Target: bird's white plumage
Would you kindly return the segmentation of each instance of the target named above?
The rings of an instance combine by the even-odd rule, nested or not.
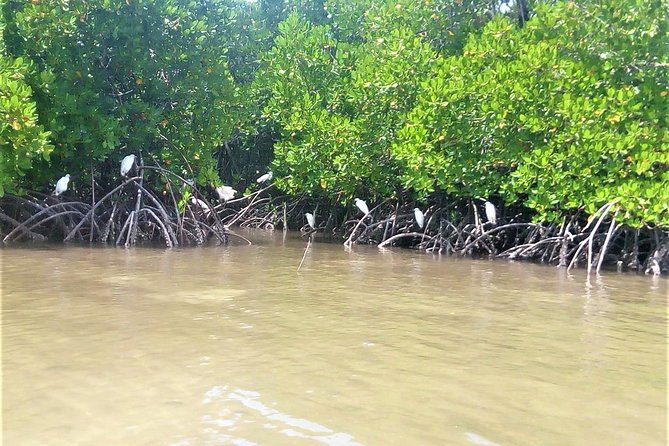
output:
[[[312,229],[315,229],[315,218],[314,214],[310,213],[305,213],[306,218],[309,225]]]
[[[57,196],[61,194],[67,190],[69,181],[70,181],[70,174],[66,174],[66,175],[62,177],[57,181],[55,191],[54,189],[53,195]]]
[[[260,184],[270,180],[273,178],[273,174],[271,171],[261,176],[256,180],[258,184]]]
[[[188,199],[191,203],[192,204],[199,206],[203,208],[208,208],[209,206],[204,201],[192,196]]]
[[[234,198],[235,195],[237,191],[231,187],[229,186],[220,186],[215,189],[215,190],[220,200],[226,202]]]
[[[486,216],[488,221],[494,225],[496,225],[496,220],[497,218],[495,206],[490,202],[489,201],[485,201],[485,210]]]
[[[414,215],[416,222],[421,230],[424,226],[424,215],[422,211],[418,208],[414,208]]]
[[[190,203],[195,207],[200,209],[200,211],[207,215],[211,213],[211,208],[204,201],[191,196],[189,199]]]
[[[369,213],[369,209],[365,201],[362,200],[358,198],[355,198],[354,202],[358,209],[366,215]]]
[[[135,163],[135,158],[137,157],[133,154],[131,154],[126,156],[122,159],[120,170],[121,176],[125,177],[132,169]]]

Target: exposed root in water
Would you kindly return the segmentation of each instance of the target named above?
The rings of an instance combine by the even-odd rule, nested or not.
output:
[[[434,205],[424,210],[425,224],[421,229],[413,218],[415,203],[383,201],[363,217],[352,207],[337,203],[318,214],[319,202],[309,197],[273,196],[271,184],[239,198],[214,205],[195,187],[182,177],[162,168],[156,162],[156,166],[142,166],[139,176],[129,178],[98,200],[80,202],[33,193],[20,197],[7,195],[0,200],[0,233],[5,243],[21,240],[73,240],[114,244],[118,246],[133,246],[141,242],[161,240],[165,246],[198,245],[212,241],[223,244],[234,238],[250,244],[246,238],[230,230],[232,226],[267,229],[300,229],[309,237],[305,257],[314,236],[322,240],[344,240],[347,247],[357,244],[376,244],[379,248],[394,247],[414,248],[437,254],[480,255],[537,261],[569,269],[582,265],[590,272],[598,273],[605,267],[657,275],[669,272],[669,230],[661,228],[631,228],[617,225],[614,218],[620,210],[617,201],[606,203],[587,221],[580,212],[565,216],[561,224],[546,225],[529,222],[522,209],[505,209],[506,218],[499,218],[496,225],[482,221],[475,203],[470,200],[458,200]],[[153,170],[161,175],[166,185],[160,196],[144,185],[143,170]],[[316,229],[310,229],[304,220],[307,212],[316,215]]]
[[[430,207],[425,213],[425,225],[421,230],[414,219],[413,209],[416,203],[393,204],[386,200],[361,218],[354,218],[340,207],[329,208],[329,214],[320,216],[322,224],[317,228],[321,239],[345,239],[344,245],[349,247],[355,244],[377,244],[380,249],[394,246],[418,249],[437,254],[476,255],[487,255],[515,260],[529,260],[571,269],[579,265],[585,266],[589,272],[599,273],[604,267],[643,272],[656,275],[669,272],[669,230],[656,228],[635,229],[616,225],[615,217],[619,211],[617,200],[605,204],[587,221],[579,212],[566,216],[560,225],[549,225],[527,222],[521,212],[508,219],[500,219],[496,225],[482,221],[475,204],[469,200],[457,200],[446,205]],[[304,212],[312,212],[317,204],[308,198],[289,199],[279,197],[262,202],[256,201],[258,207],[248,210],[241,224],[246,226],[272,229],[276,226],[290,224],[295,228],[300,227],[304,230]]]
[[[306,257],[308,251],[311,245],[312,241],[312,237],[310,236],[309,235],[306,247],[301,260],[296,271],[299,272]]]
[[[159,167],[151,166],[142,166],[139,176],[128,178],[97,201],[93,198],[91,202],[69,201],[64,196],[52,197],[37,193],[29,193],[24,197],[7,195],[0,199],[0,230],[4,244],[23,239],[42,240],[47,239],[54,240],[111,243],[128,247],[143,242],[162,240],[166,247],[201,244],[214,237],[219,243],[227,243],[230,235],[234,236],[222,222],[216,212],[211,211],[213,207],[200,192],[183,178]],[[166,185],[170,192],[171,200],[166,200],[144,186],[144,170],[156,170],[164,176]],[[174,193],[175,186],[197,198],[194,204],[188,201],[178,202]]]

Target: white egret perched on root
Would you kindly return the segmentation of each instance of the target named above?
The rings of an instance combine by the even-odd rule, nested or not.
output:
[[[484,204],[485,206],[485,211],[487,219],[493,226],[496,225],[497,221],[497,215],[495,207],[491,202],[487,201],[486,200]]]
[[[365,201],[362,200],[358,198],[354,199],[355,204],[361,212],[366,215],[369,214],[369,209]]]
[[[419,228],[423,229],[424,225],[424,215],[422,211],[418,208],[414,208],[414,215],[416,222],[419,227]]]
[[[215,188],[215,190],[217,194],[219,199],[225,202],[232,200],[237,192],[236,190],[229,186],[220,186]]]
[[[212,211],[210,207],[204,201],[191,196],[189,200],[192,206],[199,210],[203,215],[208,216],[210,215]]]
[[[305,216],[309,225],[312,229],[315,229],[315,218],[314,214],[310,213],[305,213]]]
[[[131,170],[132,170],[135,164],[136,157],[133,153],[124,157],[121,163],[120,172],[122,177],[126,177]]]
[[[70,174],[66,174],[66,175],[62,177],[57,181],[55,189],[52,194],[53,195],[58,196],[67,190],[69,181],[70,181]]]
[[[358,222],[350,233],[349,237],[344,243],[344,247],[350,248],[353,243],[354,236],[357,232],[358,228],[362,225],[364,221],[370,212],[366,202],[358,198],[355,198],[354,201],[357,207],[364,215]]]
[[[258,184],[261,184],[271,180],[273,178],[273,174],[270,170],[269,172],[261,176],[256,180]]]

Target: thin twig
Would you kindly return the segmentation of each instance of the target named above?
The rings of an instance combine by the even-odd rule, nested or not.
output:
[[[312,239],[311,235],[308,239],[307,245],[306,247],[300,263],[298,266],[297,271],[298,272],[299,272],[304,261],[307,253],[310,247]]]

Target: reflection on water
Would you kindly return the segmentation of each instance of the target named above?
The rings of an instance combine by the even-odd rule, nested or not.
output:
[[[249,445],[257,444],[246,439],[235,437],[225,432],[234,426],[251,420],[244,420],[241,413],[230,409],[230,403],[238,402],[246,408],[251,409],[254,415],[265,419],[264,423],[257,423],[255,428],[259,427],[276,431],[288,437],[294,437],[311,440],[331,446],[355,446],[361,444],[354,441],[350,435],[342,433],[335,433],[330,429],[317,423],[300,418],[296,418],[269,407],[259,400],[260,396],[258,392],[239,389],[230,392],[226,386],[215,386],[207,391],[202,403],[206,405],[219,404],[223,407],[215,415],[207,414],[202,417],[203,423],[210,426],[205,430],[212,440],[225,443]],[[191,444],[188,440],[182,441],[175,444],[184,445]],[[221,428],[226,428],[222,433]]]
[[[208,445],[512,445],[617,444],[662,445],[667,444],[667,279],[611,274],[586,279],[585,274],[529,264],[448,258],[364,246],[312,245],[298,274],[305,243],[298,238],[253,231],[255,245],[176,250],[37,247],[0,250],[2,299],[3,444]]]

